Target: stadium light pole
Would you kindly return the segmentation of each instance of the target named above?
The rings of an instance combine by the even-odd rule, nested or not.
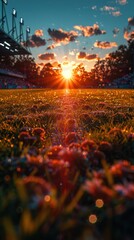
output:
[[[6,15],[5,9],[5,5],[9,4],[8,3],[8,0],[1,0],[2,2],[2,19],[1,20],[2,22],[1,26],[2,30],[4,30],[4,26]]]
[[[28,47],[28,43],[30,30],[30,27],[27,27],[26,30],[26,47]]]
[[[16,27],[16,24],[15,19],[17,16],[17,12],[15,8],[13,8],[12,11],[12,36],[14,39],[14,34],[16,29],[17,31]]]
[[[23,30],[24,20],[21,16],[20,21],[20,44],[22,39],[23,34]]]

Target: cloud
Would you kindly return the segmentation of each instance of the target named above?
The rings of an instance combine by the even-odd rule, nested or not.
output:
[[[55,43],[53,44],[48,46],[46,50],[50,50],[55,48],[59,46],[61,46],[61,44],[59,43]]]
[[[115,27],[113,30],[114,37],[119,33],[120,29]]]
[[[95,35],[107,34],[106,33],[106,31],[104,30],[100,30],[99,25],[95,24],[92,26],[74,26],[74,28],[80,31],[82,31],[83,36],[85,37],[89,37]]]
[[[50,50],[55,48],[55,45],[53,44],[51,45],[49,45],[46,49],[46,50]]]
[[[64,61],[62,64],[63,66],[64,64],[64,66],[69,64],[69,62],[68,61]]]
[[[75,52],[73,51],[69,51],[69,55],[74,56],[75,54]]]
[[[68,56],[66,55],[63,56],[64,61],[68,61]]]
[[[60,68],[61,64],[58,62],[56,61],[52,63],[53,68],[58,69]]]
[[[44,35],[43,30],[39,29],[35,31],[34,35],[38,36],[39,37],[43,36]]]
[[[124,32],[124,37],[127,41],[128,40],[134,39],[134,31],[128,32],[126,29]]]
[[[134,17],[130,18],[128,18],[128,22],[129,26],[134,26]]]
[[[46,40],[41,38],[41,37],[34,34],[34,35],[31,36],[27,41],[23,42],[23,46],[28,47],[34,48],[37,47],[45,46],[46,44]]]
[[[95,5],[91,7],[92,10],[96,10],[97,8],[97,6]]]
[[[117,4],[118,3],[121,5],[126,5],[127,4],[127,0],[117,0]]]
[[[56,42],[56,43],[60,43],[67,44],[70,42],[74,42],[78,36],[78,33],[75,31],[70,31],[68,32],[61,29],[55,30],[57,29],[52,29],[52,31],[49,27],[48,32],[48,34],[51,36],[52,40]]]
[[[82,59],[86,57],[86,53],[84,52],[79,52],[77,55],[77,59]]]
[[[105,6],[99,9],[102,11],[109,11],[107,12],[111,11],[115,11],[116,9],[116,8],[109,6]]]
[[[56,56],[56,54],[52,53],[46,53],[42,54],[39,54],[38,57],[40,60],[54,60]]]
[[[115,7],[107,6],[105,6],[99,9],[102,11],[108,12],[108,13],[113,15],[113,16],[117,17],[121,15],[121,12]]]
[[[87,60],[88,61],[97,60],[98,56],[97,54],[88,54],[84,52],[79,52],[79,54],[78,52],[76,56],[77,60]]]
[[[119,11],[114,11],[116,12],[112,12],[112,15],[116,17],[121,16],[121,12]]]
[[[105,42],[101,41],[98,41],[94,43],[94,47],[105,49],[109,49],[115,47],[117,47],[117,43],[116,42],[112,42],[106,41]]]

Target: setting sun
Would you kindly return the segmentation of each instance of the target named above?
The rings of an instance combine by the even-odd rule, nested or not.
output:
[[[72,75],[72,69],[67,68],[63,68],[65,69],[62,69],[62,74],[64,78],[68,80],[71,79]]]

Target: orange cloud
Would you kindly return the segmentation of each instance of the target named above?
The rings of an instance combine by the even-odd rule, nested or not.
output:
[[[94,43],[94,47],[105,49],[109,49],[115,47],[117,47],[117,43],[116,42],[112,42],[104,41],[106,42],[100,41],[98,41]]]
[[[106,33],[106,31],[104,30],[100,30],[99,25],[95,24],[92,26],[74,26],[74,28],[80,31],[82,31],[83,36],[88,37],[95,35],[107,34]]]
[[[49,45],[46,50],[50,50],[55,48],[59,46],[61,46],[61,44],[60,43],[56,43],[56,44]]]
[[[124,38],[127,40],[134,39],[134,31],[128,32],[127,29],[124,33]]]
[[[37,30],[36,30],[34,34],[39,37],[43,36],[44,35],[43,30],[39,29]]]
[[[54,60],[56,56],[56,54],[52,53],[46,53],[42,54],[39,54],[38,57],[40,60]]]
[[[87,60],[88,61],[97,60],[98,56],[97,54],[88,54],[84,52],[79,52],[79,54],[78,52],[76,56],[77,60]]]

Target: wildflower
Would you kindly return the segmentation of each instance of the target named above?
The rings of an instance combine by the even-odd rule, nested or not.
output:
[[[98,198],[103,200],[104,202],[105,203],[110,202],[114,196],[114,191],[108,187],[102,184],[102,180],[98,179],[94,179],[91,181],[87,180],[84,186],[84,189],[96,199],[98,199]]]
[[[69,145],[69,149],[72,150],[72,149],[75,150],[79,151],[81,147],[82,146],[78,143],[72,143]]]
[[[115,163],[115,164],[111,166],[110,171],[113,176],[117,176],[121,177],[128,168],[128,170],[131,169],[131,164],[127,161],[123,160],[125,161],[121,161],[117,163]]]
[[[27,132],[21,132],[19,135],[19,137],[20,141],[24,141],[25,139],[30,137],[30,134]]]
[[[29,176],[25,177],[22,181],[22,182],[25,186],[28,192],[28,194],[33,195],[40,195],[44,196],[45,193],[45,195],[49,194],[49,193],[51,190],[51,185],[42,178],[40,177],[32,176]]]
[[[34,128],[32,132],[34,136],[36,136],[38,139],[43,140],[45,136],[45,132],[46,133],[44,129],[42,128]]]
[[[96,148],[97,147],[95,142],[92,140],[86,140],[82,142],[81,146],[84,151],[94,151]]]
[[[77,143],[80,139],[77,133],[73,132],[69,133],[65,138],[65,144],[68,145],[72,143]]]
[[[94,158],[98,160],[100,163],[100,161],[105,159],[105,155],[102,151],[96,150],[94,152]]]
[[[26,156],[29,163],[36,164],[42,164],[43,162],[43,157],[41,155],[35,156],[27,154]]]
[[[60,145],[56,145],[52,147],[51,147],[48,152],[47,155],[50,159],[58,159],[59,155],[58,156],[59,152],[64,148]]]
[[[105,152],[104,153],[109,155],[110,154],[112,150],[112,146],[111,143],[104,141],[102,142],[101,142],[98,148],[98,150],[103,151],[101,152]]]

